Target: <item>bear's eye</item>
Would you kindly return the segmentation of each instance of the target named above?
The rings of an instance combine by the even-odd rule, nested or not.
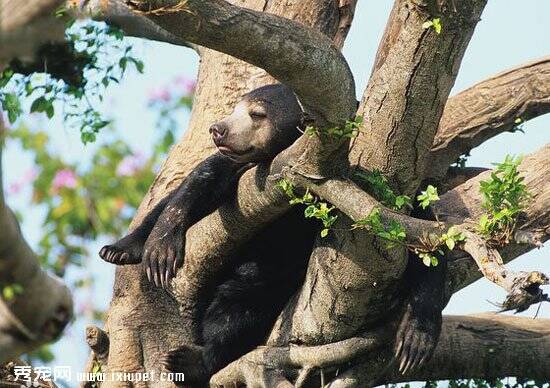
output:
[[[254,111],[250,111],[249,114],[252,119],[262,119],[266,117],[266,112],[262,110],[252,110]]]

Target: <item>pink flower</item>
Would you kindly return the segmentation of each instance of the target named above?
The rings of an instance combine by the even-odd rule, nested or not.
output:
[[[28,170],[24,173],[20,179],[10,184],[8,188],[8,193],[11,194],[16,194],[20,192],[23,188],[25,185],[33,183],[36,178],[38,174],[38,173],[37,169],[33,167]]]
[[[20,192],[23,186],[20,182],[14,182],[10,184],[9,185],[8,190],[8,194],[16,194]]]
[[[193,94],[195,92],[196,86],[196,80],[194,79],[190,79],[184,76],[177,76],[175,80],[175,84],[180,87],[183,88],[185,95],[189,96]]]
[[[52,182],[52,188],[56,191],[62,188],[75,188],[77,185],[77,177],[71,169],[64,169],[58,171],[55,176]]]
[[[123,158],[120,162],[117,167],[116,174],[119,176],[133,176],[137,172],[142,169],[145,164],[146,160],[144,156],[141,152],[137,152],[136,154],[127,156]]]
[[[149,103],[162,102],[167,102],[171,99],[171,95],[168,89],[166,88],[156,88],[151,91],[149,95]]]

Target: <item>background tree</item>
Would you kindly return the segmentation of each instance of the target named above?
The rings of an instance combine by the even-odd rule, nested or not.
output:
[[[396,301],[396,290],[407,261],[403,246],[387,250],[381,238],[386,238],[394,221],[405,230],[407,244],[428,255],[439,242],[449,242],[450,226],[455,224],[467,239],[452,250],[449,295],[480,277],[476,261],[484,275],[510,291],[509,307],[518,307],[543,300],[538,286],[547,280],[539,273],[515,274],[503,270],[500,256],[507,262],[548,239],[548,190],[546,182],[548,146],[524,159],[518,167],[532,196],[521,218],[510,215],[509,223],[494,223],[498,211],[517,209],[482,206],[497,194],[503,194],[493,178],[475,169],[449,169],[449,165],[466,152],[490,138],[548,110],[548,58],[507,71],[448,99],[460,62],[484,6],[484,1],[446,2],[396,1],[358,112],[365,118],[358,136],[351,140],[331,137],[318,141],[327,129],[341,126],[356,113],[354,83],[345,61],[328,39],[341,47],[352,20],[355,1],[238,2],[260,14],[219,1],[188,1],[182,2],[87,2],[87,9],[95,15],[101,6],[101,16],[133,35],[193,46],[201,54],[201,68],[190,127],[183,139],[174,147],[139,210],[136,222],[199,161],[213,150],[204,127],[226,113],[243,92],[273,80],[251,65],[211,50],[216,49],[261,67],[276,78],[292,86],[315,121],[320,135],[305,136],[293,146],[294,152],[278,156],[288,169],[270,172],[267,187],[256,187],[253,169],[240,180],[238,203],[226,205],[188,231],[185,267],[174,284],[184,319],[177,314],[178,305],[164,293],[149,287],[138,268],[119,268],[106,328],[109,334],[109,348],[93,349],[104,370],[142,371],[159,369],[155,362],[163,351],[193,340],[196,304],[210,275],[219,269],[215,257],[254,235],[254,231],[288,209],[288,199],[274,184],[282,175],[295,186],[309,189],[341,210],[336,227],[327,240],[318,239],[303,289],[272,332],[270,344],[286,342],[280,324],[292,322],[291,336],[305,345],[299,348],[269,347],[253,352],[218,374],[213,381],[228,384],[236,380],[248,383],[285,384],[280,369],[303,380],[315,379],[321,370],[340,369],[331,386],[362,386],[399,380],[527,375],[547,379],[548,365],[530,360],[535,346],[542,355],[549,351],[543,340],[545,322],[506,317],[453,317],[445,320],[442,338],[433,360],[425,369],[403,377],[397,375],[388,355],[390,334],[377,331],[362,333],[361,327],[386,325],[386,306]],[[380,170],[394,193],[411,196],[428,181],[436,182],[442,199],[433,205],[443,224],[424,222],[390,211],[382,198],[373,199],[374,190],[364,190],[342,177],[349,164],[367,171]],[[481,180],[491,182],[482,195],[477,189]],[[309,28],[269,14],[277,14],[313,27]],[[214,243],[208,237],[211,230],[222,231]],[[509,160],[499,177],[516,168]],[[485,355],[486,363],[472,357],[470,351]],[[362,221],[367,230],[346,228]],[[483,222],[480,229],[471,227],[467,220]],[[425,231],[432,233],[427,245]],[[497,343],[504,337],[507,345]]]

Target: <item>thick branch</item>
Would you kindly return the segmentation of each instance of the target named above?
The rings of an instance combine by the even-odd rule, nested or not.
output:
[[[526,318],[495,314],[481,314],[469,316],[452,316],[444,317],[442,333],[437,347],[434,356],[425,367],[404,376],[400,376],[397,370],[392,371],[391,376],[383,380],[393,382],[417,380],[421,381],[469,378],[483,378],[488,379],[512,376],[525,377],[547,381],[550,377],[550,320]]]
[[[321,373],[323,369],[328,372],[339,369],[340,373],[327,385],[331,387],[361,387],[408,381],[417,381],[474,378],[490,379],[500,377],[514,376],[545,380],[550,379],[550,364],[547,360],[550,355],[550,319],[537,320],[494,314],[481,314],[469,316],[444,316],[441,336],[432,359],[422,368],[403,375],[399,373],[397,365],[391,361],[391,352],[382,352],[385,356],[373,358],[371,354],[379,354],[380,348],[387,346],[391,328],[382,329],[370,334],[320,346],[261,347],[229,365],[213,377],[210,383],[214,386],[229,386],[235,383],[251,385],[265,383],[266,372],[276,370],[296,371],[296,387]],[[377,382],[372,380],[378,370]]]
[[[58,278],[51,276],[41,269],[38,259],[27,243],[22,235],[17,221],[13,213],[7,206],[2,194],[3,190],[0,184],[0,243],[0,364],[38,347],[58,337],[72,317],[72,298],[69,290]],[[16,292],[9,300],[3,299],[2,292],[7,287],[15,287],[20,288],[22,292]]]
[[[491,314],[481,314],[468,316],[444,316],[442,332],[433,357],[425,366],[404,375],[400,374],[397,365],[393,364],[388,368],[384,368],[391,360],[391,353],[387,352],[385,356],[357,363],[329,384],[330,388],[344,388],[372,386],[409,381],[432,381],[437,380],[479,378],[489,379],[508,377],[524,377],[546,381],[550,378],[550,363],[548,362],[550,354],[550,320],[525,318]],[[376,380],[372,379],[373,371],[383,370]]]
[[[430,160],[425,174],[427,178],[441,179],[447,171],[450,164],[456,161],[459,156],[464,154],[491,138],[503,132],[512,130],[525,121],[550,112],[550,57],[545,57],[503,72],[479,83],[451,98],[447,102],[431,152]]]
[[[129,5],[138,3],[140,7],[135,10],[154,22],[163,30],[180,39],[226,53],[264,69],[274,77],[292,87],[299,97],[306,110],[317,119],[319,125],[339,125],[354,115],[356,102],[353,77],[346,61],[331,40],[317,30],[308,28],[293,21],[276,16],[239,7],[220,0],[201,1],[191,0],[184,2],[173,0],[144,2],[126,1]],[[101,2],[103,14],[108,18],[112,9],[119,12],[112,2]]]
[[[440,236],[448,230],[451,225],[440,222],[420,220],[386,208],[381,204],[350,181],[334,179],[330,179],[319,183],[296,174],[286,174],[293,182],[307,188],[335,206],[354,221],[367,218],[376,208],[379,212],[381,221],[384,226],[389,229],[391,222],[401,225],[406,233],[405,243],[409,246],[418,246],[430,249],[432,244],[435,248],[440,242]],[[464,225],[454,225],[465,236],[465,242],[457,247],[472,257],[485,277],[506,290],[508,294],[506,301],[502,305],[503,311],[510,310],[524,311],[532,304],[547,300],[547,296],[542,293],[540,286],[548,283],[548,279],[544,274],[537,272],[514,272],[505,268],[501,257],[497,250],[489,247],[484,239],[471,231],[472,227],[466,219]]]
[[[364,131],[354,140],[350,155],[351,162],[369,170],[380,169],[394,187],[404,194],[412,195],[417,189],[428,161],[428,157],[443,109],[455,80],[464,53],[485,5],[486,0],[469,0],[457,2],[453,0],[435,1],[397,0],[389,20],[376,60],[375,68],[365,92],[359,111],[366,119]],[[439,34],[432,28],[424,28],[423,23],[434,18],[440,18],[442,30]]]
[[[423,239],[436,239],[448,230],[449,225],[440,222],[423,220],[408,216],[404,214],[393,211],[387,208],[352,182],[344,179],[330,179],[322,181],[317,181],[306,178],[298,174],[290,173],[285,174],[294,183],[304,188],[307,188],[336,207],[351,219],[356,222],[369,216],[375,209],[379,211],[381,221],[387,229],[391,222],[396,222],[402,226],[406,232],[407,237],[405,241],[409,244],[420,245]]]

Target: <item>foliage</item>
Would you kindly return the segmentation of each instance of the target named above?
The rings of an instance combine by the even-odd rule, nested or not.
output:
[[[363,116],[357,116],[352,120],[347,120],[343,127],[339,127],[325,128],[320,129],[312,126],[307,126],[304,133],[311,136],[313,135],[331,137],[340,139],[345,138],[353,138],[357,136],[359,132],[361,126],[363,122]]]
[[[455,226],[453,226],[448,229],[447,233],[443,234],[440,238],[441,243],[445,244],[450,251],[452,251],[458,242],[461,242],[465,240],[465,238],[464,234],[459,231]]]
[[[431,185],[428,185],[426,189],[426,190],[420,192],[422,193],[417,196],[417,200],[419,201],[420,206],[424,209],[428,208],[432,203],[439,200],[440,198],[439,199],[437,188]]]
[[[397,222],[392,219],[387,227],[382,222],[379,209],[375,207],[368,216],[362,219],[358,220],[353,224],[353,228],[362,228],[366,229],[376,236],[386,240],[388,249],[392,248],[399,244],[403,244],[406,237],[405,229]]]
[[[282,179],[276,184],[290,199],[289,203],[292,205],[301,204],[306,206],[304,212],[305,218],[314,218],[319,220],[323,223],[323,228],[320,233],[323,238],[327,236],[330,229],[338,217],[330,213],[336,208],[329,205],[325,202],[320,201],[317,197],[313,196],[308,190],[301,196],[296,196],[294,185],[286,179]]]
[[[125,43],[122,32],[114,27],[101,23],[89,21],[85,23],[74,23],[65,31],[66,42],[55,44],[48,43],[38,49],[34,62],[23,62],[15,58],[0,76],[0,101],[3,110],[7,112],[8,119],[12,124],[23,114],[22,101],[29,100],[30,104],[29,112],[45,113],[49,119],[54,116],[57,107],[61,108],[64,121],[72,127],[79,128],[82,140],[85,144],[96,140],[97,133],[109,123],[93,105],[102,101],[105,89],[113,83],[119,83],[131,63],[139,72],[143,72],[143,63],[132,55],[132,46]]]
[[[441,33],[442,29],[441,19],[439,18],[434,18],[432,19],[427,21],[422,24],[422,28],[425,29],[433,28],[436,33],[439,34]]]
[[[5,285],[1,287],[1,295],[4,300],[8,301],[8,302],[12,300],[18,295],[24,294],[23,293],[24,289],[23,288],[20,284],[15,283],[11,284]]]
[[[366,190],[385,206],[398,211],[407,207],[412,209],[411,199],[409,196],[403,195],[396,195],[392,189],[391,189],[387,180],[383,175],[380,170],[374,170],[369,172],[361,171],[354,174],[366,184]]]
[[[452,251],[458,243],[465,241],[465,237],[463,233],[458,230],[455,226],[451,226],[445,233],[434,240],[433,238],[427,238],[423,239],[423,246],[419,247],[412,247],[413,251],[417,254],[425,266],[437,266],[439,262],[438,256],[445,256],[445,248]]]
[[[517,219],[526,206],[531,196],[523,182],[524,178],[519,175],[518,167],[521,162],[521,157],[515,158],[508,155],[502,163],[497,164],[489,180],[480,182],[480,192],[483,197],[483,207],[487,212],[479,219],[479,231],[485,236],[506,243],[515,227]]]

